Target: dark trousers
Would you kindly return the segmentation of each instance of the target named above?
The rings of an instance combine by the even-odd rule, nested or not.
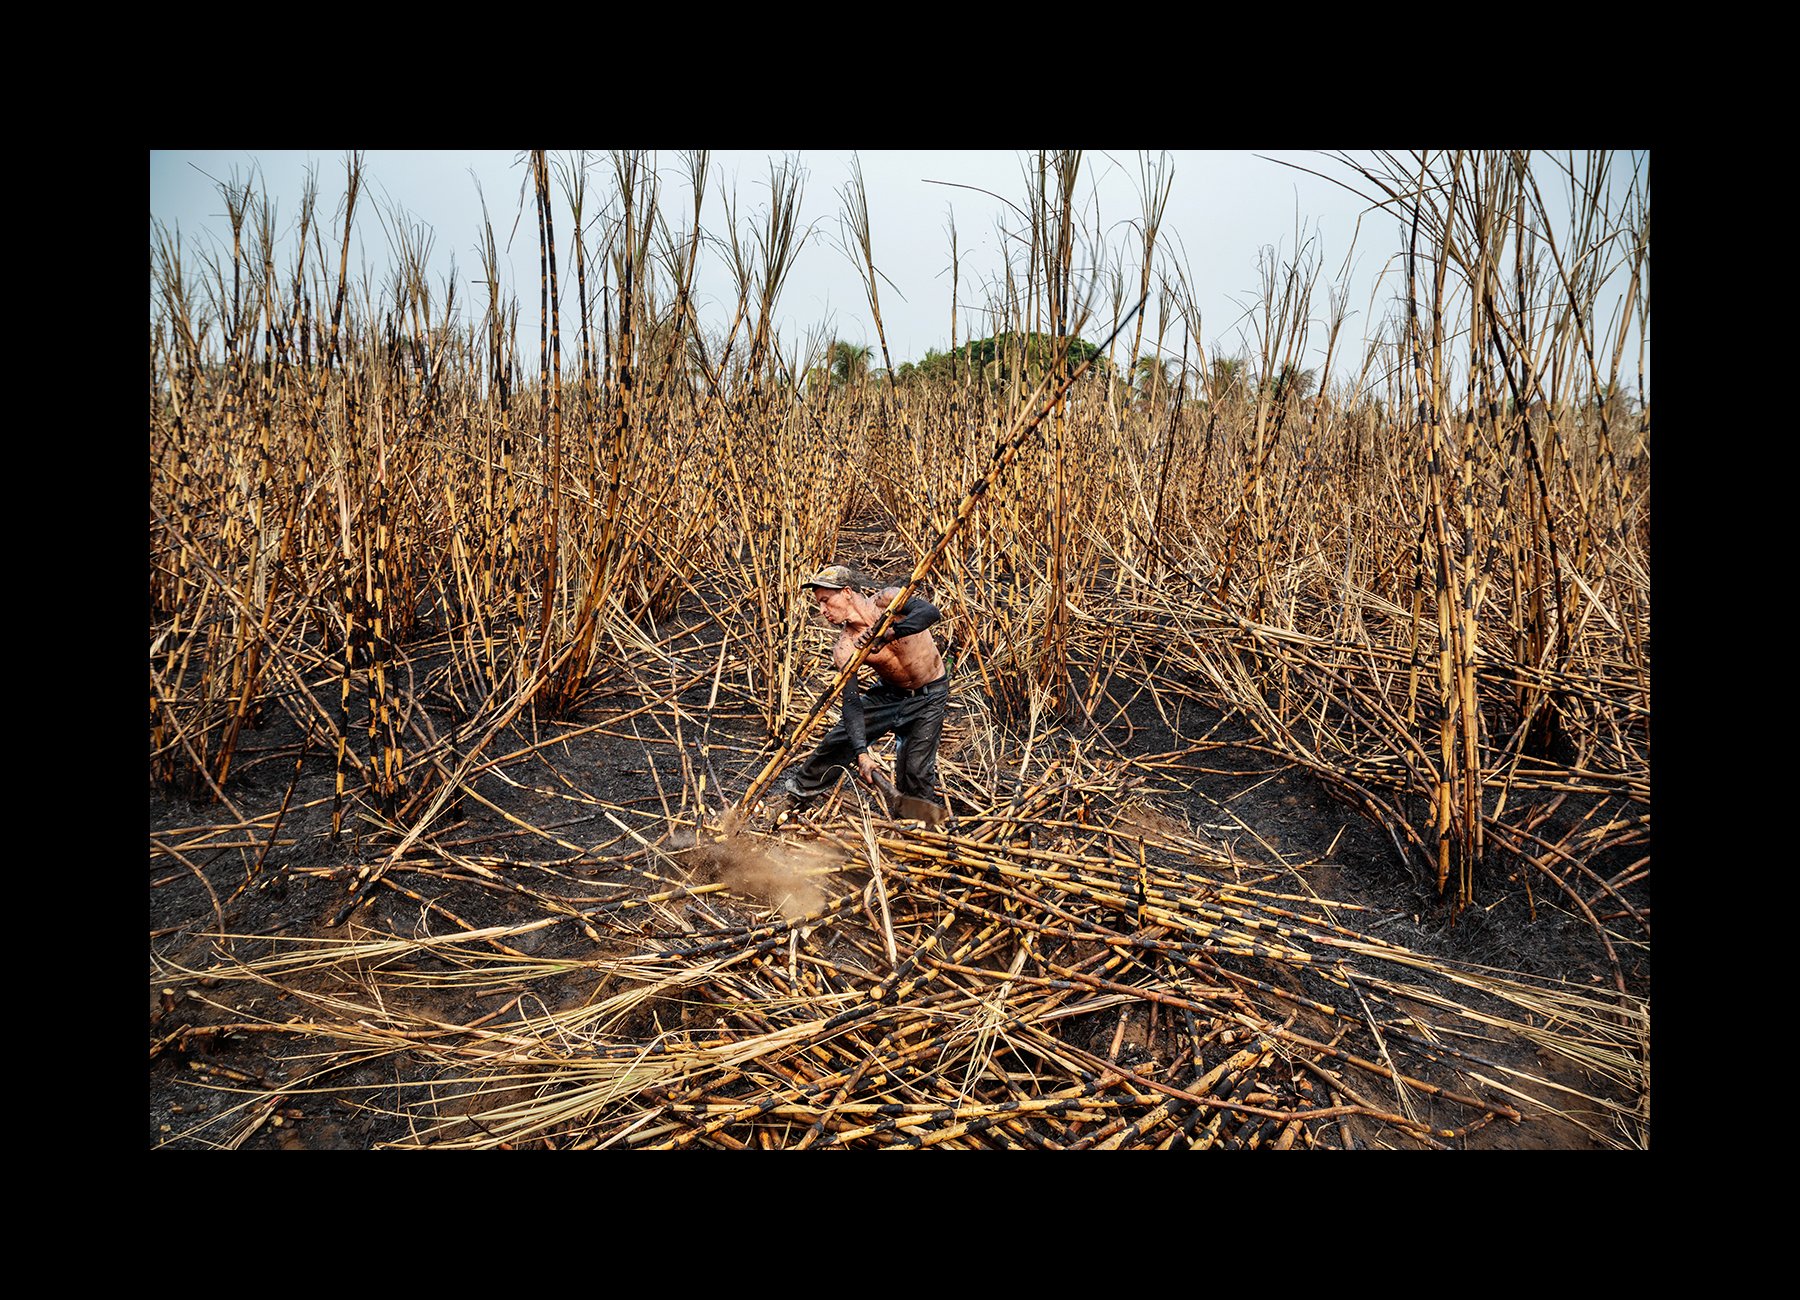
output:
[[[890,732],[896,736],[895,783],[900,793],[944,804],[938,782],[937,753],[948,700],[949,675],[909,692],[881,684],[862,694],[865,739],[871,743]],[[811,757],[797,770],[794,780],[802,796],[819,794],[837,781],[840,769],[856,776],[858,762],[841,719],[821,741]]]

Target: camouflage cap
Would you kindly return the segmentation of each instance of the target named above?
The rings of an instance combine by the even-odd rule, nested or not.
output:
[[[854,575],[848,567],[843,565],[830,565],[808,578],[801,585],[802,589],[811,588],[841,589],[854,587]]]

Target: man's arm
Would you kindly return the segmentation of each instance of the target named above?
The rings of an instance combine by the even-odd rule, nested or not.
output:
[[[941,611],[922,597],[914,595],[907,602],[879,639],[876,648],[895,640],[921,632],[938,623],[942,617]],[[881,594],[890,601],[898,588],[890,588]],[[867,644],[868,636],[867,631],[856,639],[859,646]]]
[[[863,701],[859,685],[854,674],[844,686],[841,696],[841,718],[850,744],[859,757],[866,755],[867,747]]]
[[[853,677],[846,685],[842,694],[841,715],[848,740],[854,751],[859,775],[865,784],[874,785],[874,772],[880,771],[880,764],[869,751],[866,742],[865,721],[862,694],[857,682]]]

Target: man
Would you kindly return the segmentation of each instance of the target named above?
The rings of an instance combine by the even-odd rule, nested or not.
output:
[[[787,793],[802,801],[829,788],[840,770],[854,770],[865,783],[872,785],[881,766],[869,751],[869,741],[895,734],[896,785],[901,794],[945,806],[938,782],[937,752],[948,700],[949,680],[942,654],[928,629],[942,619],[940,610],[915,594],[877,640],[863,662],[879,679],[865,694],[854,677],[843,688],[840,720],[819,744],[812,756],[782,784]],[[833,650],[833,665],[840,670],[869,640],[873,626],[900,588],[886,587],[873,601],[859,589],[857,575],[844,565],[831,565],[803,582],[826,620],[841,631]]]

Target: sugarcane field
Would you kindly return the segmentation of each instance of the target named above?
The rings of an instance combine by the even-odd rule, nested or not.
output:
[[[153,1150],[1648,1150],[1651,1146],[1649,156],[1458,150],[1318,155],[1306,168],[1362,206],[1355,260],[1288,227],[1246,268],[1241,317],[1221,322],[1170,223],[1167,159],[1028,150],[993,175],[995,230],[949,229],[931,273],[908,275],[859,161],[811,171],[784,157],[733,183],[709,153],[521,151],[471,231],[431,231],[359,153],[324,158],[299,192],[273,192],[253,167],[211,180],[221,236],[151,220],[148,493],[148,1149]],[[831,255],[858,275],[867,340],[783,294],[827,237],[803,212],[829,194]],[[891,347],[901,296],[932,299],[937,346]],[[1134,199],[1104,208],[1090,179],[1103,166],[1130,174]],[[1376,302],[1350,289],[1351,263],[1381,273]],[[446,276],[433,239],[472,248]],[[938,209],[985,196],[942,186]]]

